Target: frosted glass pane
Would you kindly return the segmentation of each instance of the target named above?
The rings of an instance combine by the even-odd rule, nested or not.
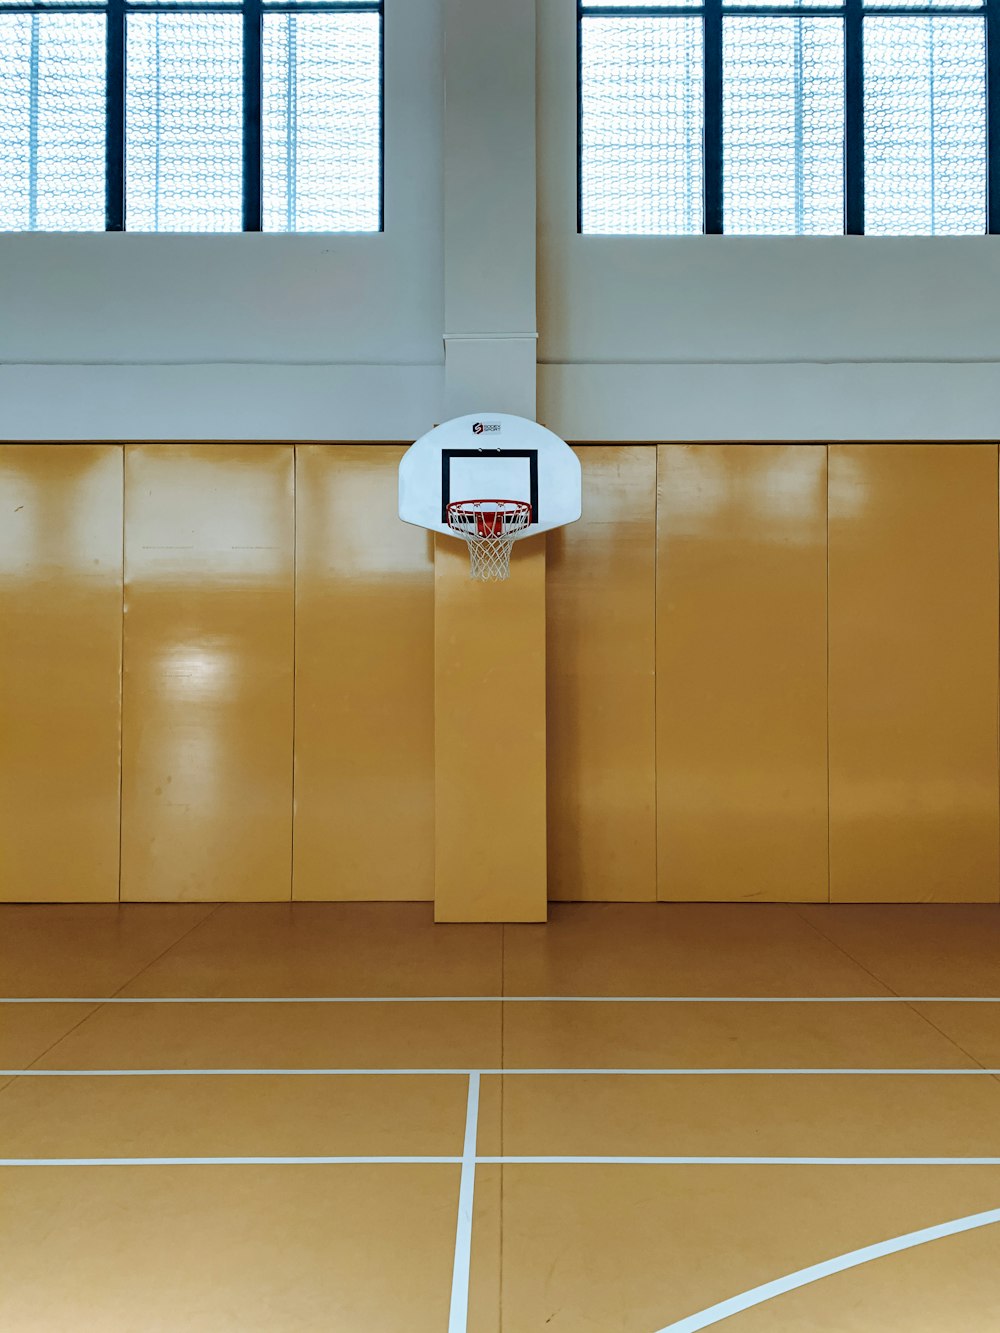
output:
[[[380,94],[380,19],[376,14],[266,14],[263,35],[263,199],[265,231],[377,231],[380,225],[381,127]]]
[[[986,223],[986,108],[985,23],[980,17],[869,17],[864,20],[866,233],[873,234],[983,234]]]
[[[22,13],[0,15],[0,230],[104,230],[105,221],[105,18],[97,14]]]
[[[127,23],[126,153],[126,226],[130,231],[235,231],[242,226],[242,19],[236,14],[130,14]]]
[[[703,224],[703,34],[701,18],[672,17],[642,18],[585,17],[582,21],[581,88],[581,224],[583,232],[630,234],[686,234],[702,232]]]
[[[845,126],[843,22],[838,18],[742,17],[727,17],[723,22],[724,100],[724,232],[742,234],[837,234],[843,231],[844,130]]]
[[[794,10],[803,9],[810,10],[818,8],[835,9],[839,7],[835,0],[791,0],[766,0],[767,7]],[[751,9],[759,7],[760,0],[723,0],[724,8],[741,9]]]
[[[664,8],[697,8],[701,6],[702,0],[627,0],[627,8],[638,10]],[[604,9],[615,8],[622,8],[622,0],[586,0],[582,8],[584,13],[591,11],[599,12]]]
[[[905,7],[912,8],[916,7],[946,10],[957,8],[983,8],[982,3],[975,0],[869,0],[865,0],[865,7],[877,9]]]

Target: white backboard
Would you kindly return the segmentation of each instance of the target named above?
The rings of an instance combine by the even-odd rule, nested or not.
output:
[[[527,533],[543,532],[579,519],[582,501],[581,466],[575,454],[558,436],[528,419],[505,414],[475,413],[441,424],[417,440],[401,459],[399,471],[399,517],[405,521],[437,532],[450,533],[445,516],[446,505],[454,501],[478,499],[524,500],[532,504],[533,519]]]

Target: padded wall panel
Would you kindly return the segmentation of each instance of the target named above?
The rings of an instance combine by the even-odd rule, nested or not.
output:
[[[546,827],[545,536],[529,537],[513,545],[509,582],[479,582],[469,578],[469,557],[464,544],[451,536],[435,535],[435,919],[439,921],[544,921],[547,912]]]
[[[658,897],[677,900],[821,900],[827,897],[826,608],[826,452],[824,446],[663,445],[658,455],[657,698]]]
[[[655,695],[656,446],[592,446],[579,449],[586,498],[582,520],[547,535],[547,673],[549,897],[556,899],[642,901],[656,898]]]
[[[1,445],[0,450],[0,898],[9,901],[108,901],[119,897],[119,749],[122,595],[122,449],[112,445]]]
[[[293,660],[293,450],[288,446],[144,445],[127,447],[125,482],[125,601],[123,729],[122,898],[130,900],[281,900],[291,894]]]
[[[399,446],[297,446],[296,589],[296,691],[294,897],[306,899],[429,899],[433,897],[434,765],[433,746],[433,650],[434,616],[433,536],[399,521],[396,511]]]
[[[831,897],[838,901],[996,901],[1000,895],[998,860],[998,546],[997,447],[993,445],[832,445],[830,451],[830,685]]]

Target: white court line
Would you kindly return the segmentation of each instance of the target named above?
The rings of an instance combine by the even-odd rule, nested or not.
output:
[[[804,1076],[946,1076],[1000,1076],[1000,1068],[936,1068],[760,1067],[605,1068],[597,1067],[523,1068],[482,1068],[472,1071],[465,1068],[239,1068],[220,1067],[214,1068],[48,1069],[0,1069],[0,1078],[105,1077],[233,1077],[432,1076],[465,1077],[470,1075],[528,1077],[581,1076],[640,1076],[663,1077],[708,1076],[736,1077],[751,1076],[795,1077]]]
[[[1000,1157],[913,1157],[721,1156],[597,1156],[510,1155],[506,1156],[481,1156],[476,1159],[480,1165],[581,1165],[664,1166],[911,1166],[1000,1166]]]
[[[1000,997],[910,996],[806,996],[802,997],[768,996],[497,996],[394,996],[234,997],[0,997],[0,1004],[88,1004],[92,1005],[225,1004],[488,1004],[496,1003],[557,1004],[903,1004],[928,1003],[957,1004],[1000,1004]]]
[[[758,1286],[664,1327],[657,1333],[693,1333],[721,1322],[733,1315],[828,1276],[939,1239],[1000,1222],[1000,1209],[993,1209],[913,1232],[853,1251],[797,1271],[771,1282]]]
[[[478,1073],[470,1073],[469,1080],[466,1121],[459,1195],[448,1333],[467,1333],[470,1282],[471,1250],[478,1126],[480,1080]]]
[[[221,1068],[191,1069],[185,1068],[163,1069],[41,1069],[31,1068],[22,1070],[0,1070],[0,1077],[205,1077],[232,1076],[236,1077],[289,1076],[324,1077],[337,1075],[352,1076],[415,1076],[430,1075],[468,1078],[470,1071],[466,1068],[274,1068]],[[496,1070],[481,1072],[500,1073],[504,1071]]]
[[[411,1165],[460,1164],[464,1159],[454,1156],[254,1156],[186,1157],[28,1158],[0,1158],[0,1167],[46,1167],[168,1166],[275,1165]]]
[[[690,1156],[484,1155],[464,1154],[460,1156],[271,1156],[0,1158],[0,1167],[101,1167],[112,1166],[327,1165],[385,1164],[390,1165],[462,1165],[452,1298],[453,1310],[461,1307],[463,1290],[467,1301],[472,1209],[474,1191],[473,1168],[478,1165],[530,1165],[699,1166],[839,1166],[862,1167],[885,1166],[964,1166],[987,1167],[1000,1166],[1000,1157],[840,1157]],[[478,1113],[478,1090],[474,1110]]]

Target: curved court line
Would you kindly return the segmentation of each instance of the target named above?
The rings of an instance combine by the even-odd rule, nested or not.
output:
[[[661,1328],[657,1333],[693,1333],[721,1322],[731,1316],[836,1273],[946,1237],[1000,1222],[1000,1209],[992,1209],[919,1230],[855,1250],[797,1271],[749,1290]]]

